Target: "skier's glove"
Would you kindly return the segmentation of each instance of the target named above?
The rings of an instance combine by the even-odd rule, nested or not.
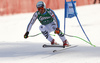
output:
[[[24,36],[25,39],[29,37],[28,36],[29,32],[26,32]]]
[[[57,29],[56,27],[55,34],[59,34],[60,33],[60,29],[58,27]]]

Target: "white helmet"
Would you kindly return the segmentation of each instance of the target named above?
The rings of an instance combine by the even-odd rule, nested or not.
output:
[[[46,6],[44,2],[43,1],[39,1],[36,6],[38,8],[42,7],[45,8],[46,8]]]

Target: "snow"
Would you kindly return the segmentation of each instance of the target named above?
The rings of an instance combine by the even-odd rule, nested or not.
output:
[[[24,39],[23,36],[26,31],[26,28],[33,14],[33,13],[18,14],[14,15],[4,16],[0,16],[0,63],[100,63],[100,36],[99,38],[100,32],[100,4],[94,4],[96,5],[81,6],[77,7],[78,16],[81,23],[86,33],[90,39],[93,44],[97,46],[95,47],[94,47],[81,40],[76,38],[72,38],[67,36],[66,37],[68,40],[70,44],[75,44],[79,46],[74,48],[73,48],[58,52],[55,53],[51,52],[55,49],[60,49],[58,48],[42,48],[42,45],[45,44],[50,44],[49,41],[46,40],[42,34],[38,36],[34,37],[29,37],[28,39]],[[76,18],[75,17],[71,19],[66,19],[66,34],[78,36],[85,39],[86,41],[86,38],[83,33],[78,23]],[[57,15],[60,21],[61,29],[63,32],[64,14],[64,9],[58,9],[60,10],[55,10],[55,12]],[[40,24],[37,20],[30,31],[30,35],[34,35],[41,32],[40,31],[39,28]],[[52,37],[55,38],[56,42],[60,43],[58,44],[63,44],[57,35]],[[50,34],[54,34],[53,32]]]

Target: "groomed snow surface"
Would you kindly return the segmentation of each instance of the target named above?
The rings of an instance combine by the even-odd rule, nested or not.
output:
[[[79,39],[66,36],[66,37],[71,45],[72,44],[78,45],[78,47],[73,48],[58,52],[54,53],[52,51],[56,49],[61,49],[59,48],[43,48],[42,45],[45,44],[50,44],[50,42],[49,41],[45,39],[45,37],[41,34],[35,37],[30,37],[27,39],[25,39],[23,38],[24,34],[26,31],[27,26],[33,14],[33,13],[18,14],[6,16],[0,16],[0,63],[100,63],[100,4],[95,4],[97,5],[90,5],[77,7],[78,16],[81,23],[86,33],[93,44],[97,46],[95,47],[94,47]],[[75,17],[71,19],[66,18],[66,34],[77,36],[78,36],[86,40],[87,40],[82,31],[78,23],[76,18]],[[54,10],[58,17],[60,21],[61,29],[63,32],[64,24],[64,9],[60,9],[58,10]],[[33,26],[31,30],[29,35],[34,35],[40,33],[39,26],[41,25],[38,20],[37,20]],[[62,45],[62,43],[58,36],[56,35],[57,36],[52,36],[56,41],[57,42]],[[50,34],[54,34],[53,32]]]

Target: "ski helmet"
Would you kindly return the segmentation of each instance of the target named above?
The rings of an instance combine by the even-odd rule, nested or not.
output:
[[[46,6],[44,2],[43,1],[39,1],[36,6],[38,8],[42,8],[40,7],[46,8]]]

